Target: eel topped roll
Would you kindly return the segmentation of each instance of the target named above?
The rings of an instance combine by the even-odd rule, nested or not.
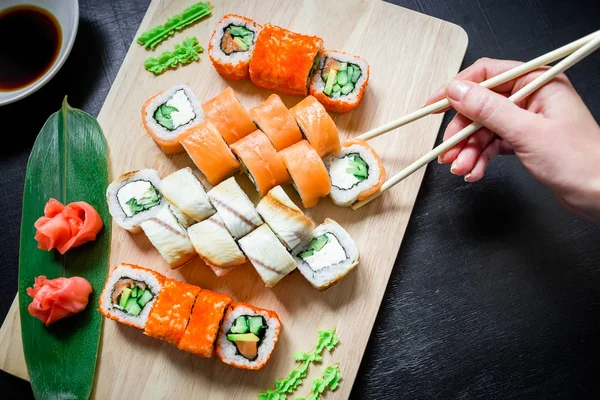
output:
[[[213,188],[208,193],[209,198],[216,209],[218,214],[233,237],[238,239],[251,232],[263,223],[254,206],[246,194],[237,183],[233,176]]]
[[[225,363],[240,368],[252,370],[257,370],[263,367],[270,358],[278,339],[281,327],[281,322],[277,314],[273,311],[263,309],[244,303],[232,303],[227,310],[216,343],[216,355]]]
[[[160,188],[163,195],[167,200],[178,208],[181,212],[199,222],[211,216],[216,212],[209,201],[203,186],[188,166],[175,172],[164,178],[160,184]]]
[[[322,50],[319,55],[319,70],[313,74],[310,87],[310,94],[316,98],[328,111],[338,113],[345,113],[350,111],[359,105],[361,101],[369,81],[370,68],[368,63],[360,57],[337,51],[329,50]]]
[[[267,287],[273,287],[283,278],[296,268],[296,264],[293,258],[266,223],[239,240],[239,245],[260,276]]]
[[[357,245],[345,229],[331,219],[327,219],[313,231],[310,241],[302,243],[291,252],[297,263],[297,267],[307,280],[316,288],[324,290],[334,285],[350,272],[359,262],[359,251]]]
[[[133,233],[141,232],[140,223],[152,217],[167,204],[159,190],[161,180],[157,171],[153,169],[144,169],[142,170],[129,172],[122,175],[110,184],[107,189],[106,196],[110,213],[116,223],[121,227]]]
[[[250,180],[253,182],[260,195],[264,196],[269,190],[278,185],[289,183],[290,179],[289,175],[280,155],[276,150],[266,135],[261,130],[256,131],[234,143],[230,147],[237,156],[242,165],[242,169],[246,171]]]
[[[322,160],[316,151],[305,139],[281,151],[280,153],[292,179],[292,184],[299,194],[305,208],[310,208],[318,204],[320,198],[328,195],[331,190],[331,184],[327,170]]]
[[[331,154],[339,152],[341,148],[338,130],[333,120],[329,115],[322,104],[318,102],[316,98],[312,96],[308,96],[290,109],[290,113],[294,116],[304,136],[321,157]]]
[[[323,44],[323,40],[315,36],[299,34],[271,24],[266,24],[258,36],[249,68],[250,78],[255,85],[261,88],[277,91],[288,94],[304,96],[308,94],[308,88],[311,76],[318,67],[317,55]]]
[[[198,222],[197,221],[191,218],[186,215],[177,207],[171,203],[169,203],[168,206],[169,209],[183,228],[186,229]]]
[[[289,197],[281,186],[277,186],[268,192],[268,194],[258,204],[256,208],[263,219],[269,226],[275,234],[286,247],[291,250],[301,243],[305,238],[311,234],[314,228],[314,222],[300,210]]]
[[[134,265],[122,263],[117,266],[110,272],[99,300],[99,311],[106,317],[139,329],[144,329],[149,317],[150,311],[162,289],[165,277],[154,271]]]
[[[270,140],[277,151],[279,151],[303,139],[302,135],[295,120],[279,96],[275,94],[271,94],[263,103],[250,109],[249,113],[260,130],[262,130]]]
[[[183,149],[179,142],[183,134],[191,127],[200,123],[205,118],[204,113],[195,95],[190,88],[184,85],[178,85],[157,94],[146,101],[142,108],[142,113],[143,125],[148,133],[165,154],[173,154],[183,152]]]
[[[257,38],[263,26],[246,17],[234,14],[226,14],[218,23],[211,37],[208,48],[208,53],[213,65],[219,74],[225,78],[235,80],[249,79],[249,65],[254,49]]]
[[[379,157],[373,148],[364,141],[359,139],[352,139],[344,143],[340,152],[336,154],[329,156],[324,160],[326,166],[331,180],[331,191],[330,196],[333,202],[339,206],[350,206],[357,201],[364,199],[379,191],[386,178],[386,171]]]
[[[210,120],[220,134],[228,145],[232,144],[256,130],[256,126],[252,120],[248,112],[240,103],[232,88],[228,87],[215,97],[202,104],[202,108],[206,114],[206,118]]]

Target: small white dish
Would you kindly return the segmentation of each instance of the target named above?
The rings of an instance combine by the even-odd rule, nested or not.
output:
[[[79,9],[78,0],[9,0],[7,1],[2,1],[0,7],[0,12],[8,8],[19,5],[33,5],[44,9],[50,12],[56,19],[59,22],[62,33],[62,43],[57,57],[53,64],[44,75],[23,88],[11,91],[0,91],[0,106],[8,104],[24,98],[35,92],[48,82],[58,71],[62,66],[66,60],[71,50],[75,40],[78,28],[79,16]]]

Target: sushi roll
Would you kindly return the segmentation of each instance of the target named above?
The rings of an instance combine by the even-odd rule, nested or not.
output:
[[[261,104],[250,109],[249,113],[258,127],[270,140],[277,151],[282,150],[287,147],[302,140],[302,135],[294,118],[284,104],[279,96],[275,94],[271,94],[266,101]]]
[[[177,207],[184,214],[199,222],[211,216],[216,212],[209,201],[204,188],[200,182],[188,166],[175,172],[163,179],[160,184],[160,189],[163,195],[169,202]]]
[[[319,68],[313,75],[310,87],[310,94],[316,98],[329,112],[342,113],[347,113],[359,105],[368,84],[370,71],[369,65],[365,60],[360,57],[337,51],[329,50],[322,50],[319,55]]]
[[[221,323],[223,320],[227,307],[232,303],[233,299],[229,296],[202,289],[196,298],[188,324],[182,337],[178,344],[179,349],[192,353],[201,357],[209,358],[213,356],[215,344]]]
[[[256,208],[263,219],[284,245],[290,250],[294,248],[313,232],[314,226],[313,221],[302,212],[287,195],[281,186],[277,186],[268,192],[268,194],[258,204]]]
[[[272,188],[278,185],[285,184],[290,182],[290,178],[286,168],[280,156],[266,135],[261,130],[256,131],[234,143],[230,147],[239,160],[242,165],[242,169],[246,172],[261,196],[263,196]]]
[[[290,113],[293,115],[304,136],[321,157],[325,157],[326,155],[339,152],[341,147],[338,131],[334,121],[329,115],[321,103],[313,96],[308,96],[290,109]]]
[[[280,152],[284,163],[292,179],[292,183],[302,199],[303,207],[310,208],[316,205],[321,197],[327,196],[331,190],[331,184],[327,170],[321,158],[314,148],[305,140],[303,140],[285,149]]]
[[[196,298],[200,291],[199,287],[167,278],[164,281],[160,295],[150,311],[144,330],[144,334],[154,338],[163,340],[177,346],[183,336],[189,321]]]
[[[168,207],[163,207],[158,213],[141,224],[142,229],[150,241],[169,265],[172,268],[178,268],[195,257],[196,253],[188,237],[187,232],[181,225]]]
[[[266,24],[258,36],[250,63],[249,69],[251,81],[258,87],[293,95],[307,96],[311,76],[318,67],[318,53],[323,45],[323,40],[318,37],[299,34],[271,24]]]
[[[350,272],[359,262],[359,251],[357,245],[344,228],[332,220],[327,218],[324,222],[315,229],[310,240],[296,247],[292,252],[297,263],[297,267],[307,280],[316,288],[324,290],[334,285]]]
[[[240,368],[252,370],[257,370],[263,367],[268,361],[277,343],[281,327],[281,322],[277,314],[273,311],[259,308],[243,303],[232,303],[227,310],[216,343],[216,353],[222,362]]]
[[[210,121],[206,120],[200,124],[190,129],[188,133],[182,138],[181,143],[194,163],[212,185],[216,185],[226,178],[235,173],[241,166],[213,124]]]
[[[185,229],[189,228],[191,226],[196,223],[198,222],[184,214],[183,213],[180,209],[173,205],[174,204],[169,203],[168,206],[169,209],[175,217],[180,225]]]
[[[218,275],[227,270],[246,262],[246,257],[233,238],[219,215],[215,214],[206,220],[194,225],[188,229],[188,235],[196,251],[209,267],[216,268],[221,271],[214,271]]]
[[[208,196],[213,205],[216,209],[218,214],[231,234],[236,239],[241,238],[255,229],[263,223],[254,206],[247,196],[237,183],[235,178],[231,177],[213,188],[208,192]]]
[[[105,317],[139,329],[144,329],[148,320],[150,311],[161,292],[165,278],[164,276],[154,271],[134,265],[122,263],[117,266],[110,272],[103,290],[100,296],[98,309]]]
[[[145,170],[134,171],[123,174],[108,186],[106,194],[107,201],[110,213],[116,223],[121,227],[133,233],[141,232],[140,224],[144,221],[154,216],[159,210],[165,206],[166,202],[159,190],[160,182],[160,177],[157,171],[153,169],[143,169]]]
[[[143,124],[147,132],[161,149],[166,154],[173,154],[183,152],[183,148],[179,142],[185,131],[191,127],[200,123],[204,118],[204,113],[196,97],[189,87],[182,85],[178,85],[157,94],[146,101],[142,108],[142,116]]]
[[[330,196],[333,202],[339,206],[350,206],[355,202],[366,198],[379,191],[386,178],[386,172],[381,160],[373,148],[364,141],[359,139],[353,139],[344,143],[342,149],[339,153],[327,157],[324,161],[330,177],[331,183],[331,191]]]
[[[208,51],[209,56],[215,68],[220,75],[227,79],[238,80],[249,79],[249,65],[254,49],[256,40],[263,26],[248,18],[234,14],[226,14],[218,23],[216,28],[213,33],[209,42]]]
[[[264,224],[252,232],[239,240],[239,245],[260,276],[267,287],[273,287],[284,277],[296,268],[296,264],[294,259],[282,244],[273,232],[268,225]]]
[[[247,111],[240,103],[232,88],[228,87],[223,92],[201,105],[204,111],[208,120],[209,118],[227,144],[231,144],[246,136],[256,130],[256,127]]]

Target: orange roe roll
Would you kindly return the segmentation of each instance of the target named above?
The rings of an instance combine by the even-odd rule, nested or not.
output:
[[[248,175],[255,185],[258,192],[263,196],[271,189],[276,186],[290,182],[290,178],[286,168],[281,158],[266,135],[261,130],[256,131],[233,144],[230,147],[247,171]]]
[[[334,122],[325,109],[322,104],[318,102],[316,98],[312,96],[308,96],[289,110],[294,117],[302,132],[311,145],[316,150],[320,157],[339,152],[341,147],[338,130]]]
[[[266,24],[260,33],[256,42],[253,55],[249,67],[250,77],[255,86],[284,93],[303,96],[307,95],[311,75],[318,65],[316,57],[324,42],[320,37],[299,34],[271,24]]]
[[[237,98],[232,88],[228,87],[223,92],[201,105],[204,111],[208,120],[209,118],[227,144],[231,144],[246,136],[256,130],[256,127],[247,111],[241,104]]]
[[[317,152],[305,139],[281,151],[280,154],[287,169],[292,178],[293,184],[300,196],[303,204],[305,208],[310,208],[316,205],[321,197],[327,196],[331,190],[331,185],[328,172],[322,160]]]
[[[234,14],[226,14],[218,23],[216,28],[211,37],[208,48],[208,54],[215,68],[220,75],[227,79],[238,80],[249,79],[249,65],[257,38],[262,26],[254,21],[246,17]]]
[[[167,278],[164,282],[159,296],[151,310],[144,330],[144,334],[177,345],[183,336],[187,326],[196,297],[200,291],[199,287]]]
[[[208,358],[213,356],[214,346],[220,326],[224,316],[226,308],[232,303],[233,299],[229,296],[202,289],[196,299],[188,325],[182,338],[178,345],[178,348],[202,357]]]
[[[261,104],[249,110],[249,113],[257,125],[271,141],[276,150],[280,151],[289,146],[302,140],[302,135],[294,118],[289,111],[278,95],[272,94]]]
[[[206,120],[200,124],[190,129],[186,136],[181,141],[181,143],[194,163],[212,185],[216,185],[234,173],[239,169],[240,165],[215,126],[210,121]]]

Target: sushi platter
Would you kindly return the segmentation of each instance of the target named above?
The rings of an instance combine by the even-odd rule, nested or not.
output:
[[[194,3],[190,0],[153,0],[136,35],[144,40],[132,44],[97,119],[107,141],[111,183],[106,192],[112,222],[109,276],[97,309],[105,316],[92,396],[99,399],[150,398],[254,399],[296,366],[295,352],[311,350],[319,330],[336,329],[335,351],[323,355],[323,362],[344,378],[326,398],[348,398],[358,370],[425,171],[421,170],[370,204],[355,211],[348,206],[379,191],[386,171],[394,173],[433,147],[443,116],[434,115],[365,143],[353,138],[421,106],[428,96],[457,73],[469,40],[463,30],[455,25],[380,1],[299,1],[251,0],[240,2],[214,0],[202,9],[203,20],[186,26],[184,33],[160,39],[167,47],[181,42],[181,35],[193,36],[207,51],[188,65],[164,72],[149,69],[148,49],[156,47],[151,28]],[[23,351],[19,307],[16,299],[0,331],[0,368],[23,379],[29,379]],[[311,390],[309,380],[320,376],[314,367],[295,395],[306,396]],[[243,68],[227,62],[247,57]],[[282,51],[272,50],[282,43],[288,43]]]

